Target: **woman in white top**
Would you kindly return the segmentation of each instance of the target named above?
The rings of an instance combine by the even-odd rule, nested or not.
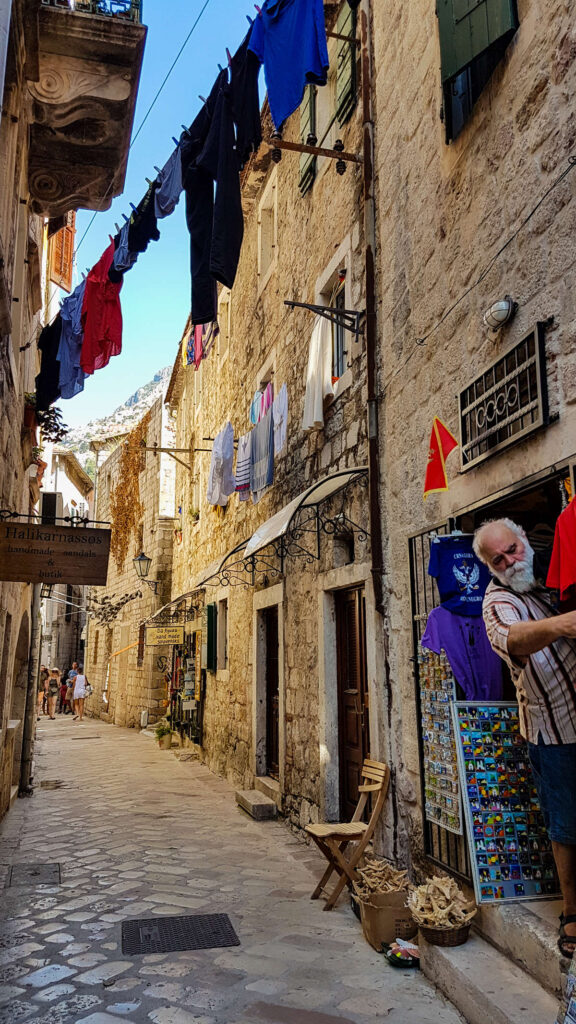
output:
[[[84,703],[87,692],[88,683],[83,671],[83,666],[80,666],[74,682],[73,702],[75,713],[73,720],[83,721]]]

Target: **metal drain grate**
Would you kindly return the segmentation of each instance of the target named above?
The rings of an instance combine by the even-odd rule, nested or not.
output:
[[[240,941],[227,914],[214,914],[126,921],[122,923],[122,951],[123,955],[152,954],[215,948],[240,945]]]
[[[6,887],[13,886],[24,885],[37,885],[41,884],[52,885],[59,885],[61,880],[60,875],[60,864],[55,863],[23,864],[12,864]]]

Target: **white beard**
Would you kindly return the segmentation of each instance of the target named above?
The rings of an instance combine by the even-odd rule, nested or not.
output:
[[[533,570],[534,551],[528,541],[525,541],[525,556],[522,561],[518,561],[511,567],[499,573],[493,573],[496,577],[503,585],[508,587],[517,593],[526,593],[534,589],[537,584]]]

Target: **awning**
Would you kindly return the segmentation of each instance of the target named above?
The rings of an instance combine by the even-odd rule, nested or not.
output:
[[[368,474],[368,467],[360,467],[355,469],[345,470],[333,473],[314,484],[294,499],[281,510],[260,526],[249,540],[244,550],[243,557],[248,558],[278,539],[286,535],[299,512],[304,509],[314,509],[356,480]]]

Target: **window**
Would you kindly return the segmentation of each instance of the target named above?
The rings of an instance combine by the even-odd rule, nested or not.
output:
[[[446,136],[447,143],[457,137],[471,114],[474,105],[502,57],[519,24],[515,0],[437,0]]]
[[[346,358],[347,354],[345,346],[346,332],[342,324],[333,324],[333,376],[337,378],[342,377],[346,369]],[[345,288],[343,284],[337,292],[333,304],[334,308],[341,310],[345,310]]]
[[[277,252],[277,202],[276,175],[274,171],[266,186],[260,205],[258,215],[258,264],[259,286],[261,290],[267,282],[273,269]]]
[[[319,88],[311,84],[307,86],[301,108],[300,134],[302,143],[332,148],[337,137],[336,127],[343,127],[353,113],[357,98],[357,53],[356,36],[357,16],[356,11],[345,5],[336,23],[336,33],[347,38],[337,40],[330,47],[330,70],[327,85]],[[299,188],[303,195],[311,188],[324,159],[305,153],[301,155]]]
[[[218,670],[223,670],[228,668],[228,599],[218,601],[217,624],[217,664]]]

